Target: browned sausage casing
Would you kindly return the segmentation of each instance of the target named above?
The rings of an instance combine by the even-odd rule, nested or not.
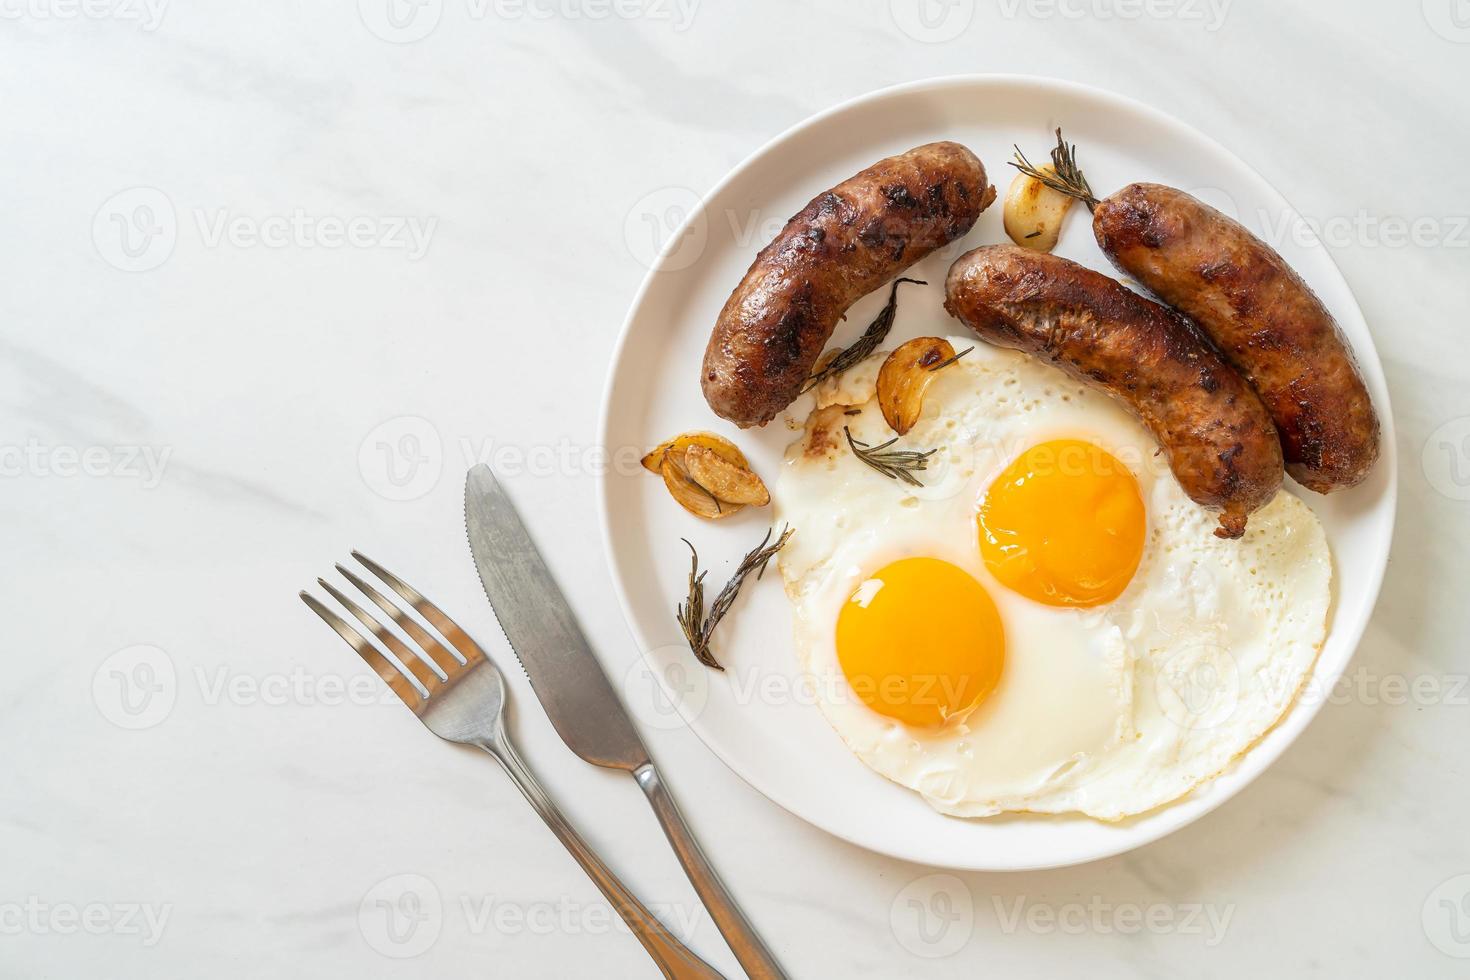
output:
[[[1115,265],[1169,305],[1186,314],[1247,378],[1263,400],[1279,431],[1287,472],[1307,488],[1324,493],[1361,483],[1379,456],[1380,424],[1356,362],[1335,321],[1321,301],[1275,251],[1234,220],[1184,192],[1158,184],[1136,183],[1098,203],[1094,216],[1094,236]]]
[[[935,142],[883,160],[813,199],[758,256],[723,308],[712,333],[703,362],[701,382],[706,401],[717,414],[743,427],[765,424],[795,400],[836,325],[853,304],[935,250],[967,233],[995,196],[981,161],[966,148],[954,142]]]
[[[1217,536],[1234,539],[1243,535],[1248,515],[1270,501],[1283,481],[1283,463],[1277,434],[1261,401],[1245,381],[1186,320],[1108,277],[1063,258],[1007,245],[993,245],[969,251],[951,266],[946,285],[946,308],[986,341],[1046,359],[1073,377],[1110,393],[1132,409],[1159,441],[1173,473],[1188,496],[1201,505],[1222,510]]]

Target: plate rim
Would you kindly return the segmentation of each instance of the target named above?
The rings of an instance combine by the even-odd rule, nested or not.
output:
[[[792,124],[758,146],[704,193],[649,267],[628,306],[612,350],[600,400],[597,435],[600,445],[608,446],[617,377],[638,311],[691,223],[701,217],[707,204],[769,152],[798,134],[853,108],[903,95],[981,84],[1020,84],[1108,102],[1184,132],[1254,175],[1293,213],[1299,213],[1278,187],[1241,157],[1195,125],[1133,97],[1087,83],[1025,73],[961,73],[914,80],[876,89],[845,99]],[[715,757],[756,792],[804,823],[864,850],[927,866],[979,871],[1028,871],[1077,866],[1113,857],[1144,847],[1197,822],[1251,785],[1297,741],[1327,701],[1324,697],[1303,702],[1299,694],[1284,717],[1231,763],[1241,766],[1248,755],[1252,771],[1235,785],[1202,800],[1202,805],[1185,819],[1150,830],[1084,857],[1047,861],[1020,861],[1012,864],[934,863],[930,860],[853,837],[806,815],[799,803],[770,788],[735,763],[686,717],[684,724]],[[1397,525],[1398,483],[1396,433],[1387,376],[1370,327],[1365,352],[1354,342],[1353,355],[1372,365],[1383,382],[1380,399],[1375,399],[1381,422],[1379,467],[1386,467],[1387,479],[1379,505],[1388,507],[1381,559],[1374,564],[1363,601],[1352,623],[1337,622],[1324,638],[1310,676],[1317,675],[1321,652],[1335,633],[1347,638],[1348,652],[1341,669],[1328,679],[1334,686],[1353,661],[1378,604]],[[604,555],[625,626],[639,646],[639,659],[647,663],[648,643],[634,617],[628,587],[613,550],[609,470],[605,468],[596,473],[597,510]],[[1312,244],[1321,248],[1331,273],[1336,276],[1365,326],[1368,321],[1356,296],[1329,249],[1307,228]],[[669,690],[659,669],[649,669],[672,705],[680,706],[677,692]],[[1288,737],[1266,744],[1272,734],[1289,729]]]

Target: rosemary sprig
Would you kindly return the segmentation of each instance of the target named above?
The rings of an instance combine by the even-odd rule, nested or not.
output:
[[[903,283],[927,285],[927,282],[908,278],[898,278],[892,285],[889,298],[885,306],[859,339],[851,346],[842,350],[821,369],[809,377],[801,389],[801,393],[805,393],[827,378],[840,374],[873,353],[886,337],[891,329],[896,315],[898,286]]]
[[[939,363],[927,369],[931,372],[936,372],[944,368],[949,366],[973,351],[976,347],[972,346]]]
[[[700,570],[697,552],[688,539],[682,539],[691,552],[691,567],[688,578],[688,594],[686,600],[676,607],[676,618],[695,657],[705,666],[721,671],[725,670],[710,651],[710,643],[715,629],[733,604],[747,578],[754,572],[757,580],[761,578],[769,561],[782,549],[794,531],[787,526],[775,541],[771,542],[773,529],[769,529],[759,545],[746,554],[732,576],[706,611],[704,584],[706,572]]]
[[[1057,145],[1050,153],[1054,173],[1048,173],[1033,166],[1018,146],[1014,146],[1016,159],[1010,162],[1011,166],[1054,190],[1084,202],[1090,209],[1094,209],[1099,202],[1093,193],[1082,171],[1076,162],[1076,146],[1067,144],[1062,135],[1062,131],[1059,127],[1056,131]]]
[[[930,450],[923,452],[887,449],[898,441],[897,437],[875,447],[853,438],[848,427],[844,425],[844,433],[853,452],[861,461],[886,476],[916,487],[923,487],[923,483],[912,474],[927,469],[928,459],[938,450]]]

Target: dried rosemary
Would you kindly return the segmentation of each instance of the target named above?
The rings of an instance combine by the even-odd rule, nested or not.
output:
[[[938,450],[929,450],[924,452],[893,450],[887,448],[899,441],[897,437],[875,447],[853,438],[848,427],[844,425],[844,433],[853,452],[861,461],[891,479],[899,480],[912,486],[923,487],[923,483],[912,474],[927,469],[928,459]]]
[[[695,657],[707,667],[723,671],[723,667],[710,652],[710,642],[715,629],[733,604],[747,578],[754,573],[758,581],[762,577],[767,564],[784,546],[794,531],[787,526],[775,542],[771,542],[773,529],[768,530],[761,543],[744,557],[734,573],[706,611],[704,584],[706,572],[700,570],[697,552],[688,539],[682,539],[691,552],[691,566],[688,578],[688,594],[685,601],[676,607],[676,618]]]
[[[1065,142],[1059,127],[1056,131],[1057,145],[1050,153],[1054,173],[1048,173],[1033,166],[1018,146],[1014,146],[1016,159],[1009,164],[1051,189],[1084,202],[1092,210],[1099,202],[1093,193],[1082,171],[1076,162],[1076,147]]]
[[[841,350],[818,371],[809,377],[801,389],[801,393],[805,393],[824,380],[841,373],[861,361],[874,352],[887,336],[893,324],[896,315],[898,286],[903,283],[927,285],[927,282],[908,278],[898,278],[892,285],[889,298],[885,306],[859,339],[852,346]]]

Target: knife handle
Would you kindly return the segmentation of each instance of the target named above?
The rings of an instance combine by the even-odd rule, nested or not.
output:
[[[673,798],[652,762],[647,762],[632,772],[649,800],[665,833],[686,873],[741,966],[751,980],[787,980],[787,976],[738,906],[703,853],[684,820]]]
[[[481,744],[500,764],[548,826],[582,867],[626,923],[667,978],[671,980],[726,980],[723,976],[681,943],[619,880],[575,830],[521,759],[508,739],[503,736]]]

